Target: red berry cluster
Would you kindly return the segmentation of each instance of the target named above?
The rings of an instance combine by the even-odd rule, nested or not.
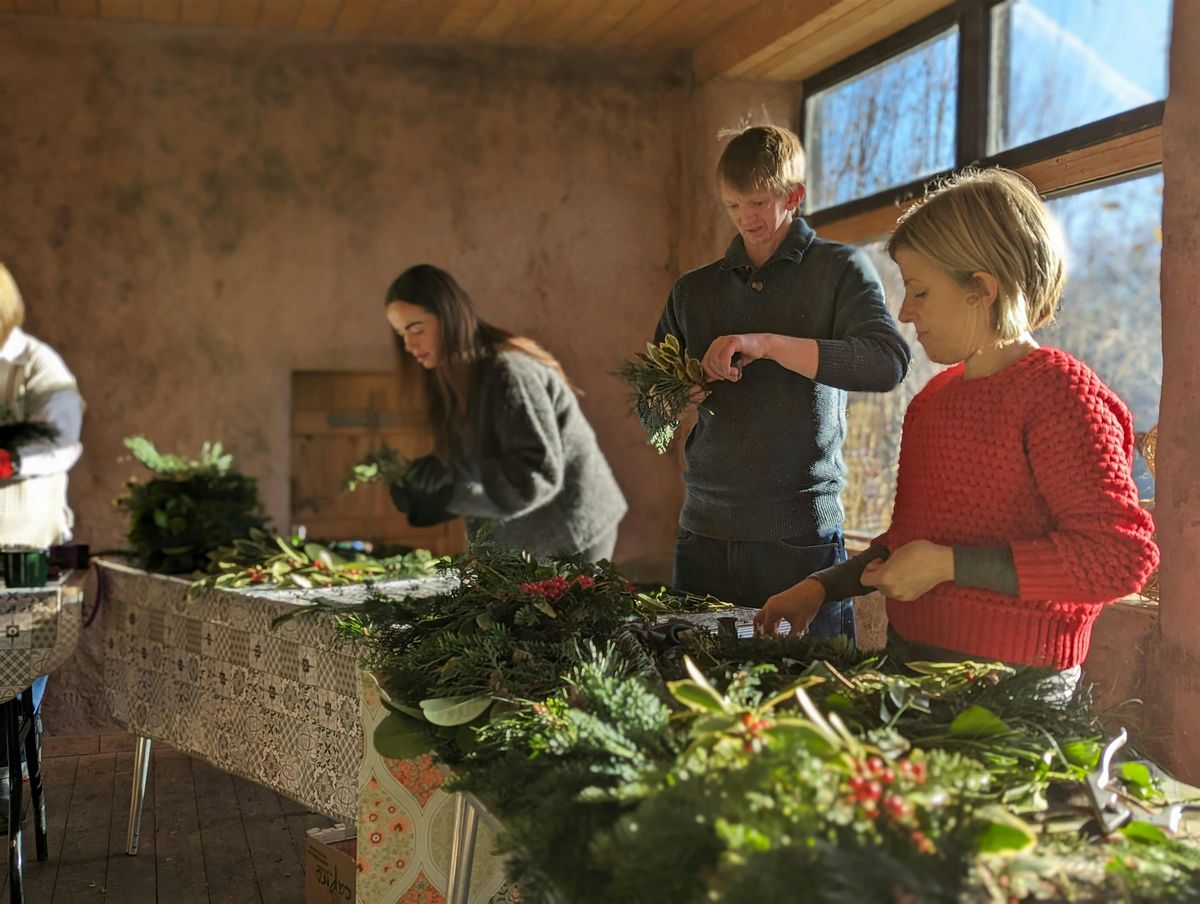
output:
[[[764,718],[757,718],[751,713],[744,713],[741,718],[741,724],[746,734],[746,739],[743,743],[743,750],[749,753],[756,749],[756,744],[760,739],[761,732],[771,727],[773,723],[769,720]]]
[[[594,578],[584,575],[578,575],[570,581],[560,575],[556,575],[551,578],[535,582],[525,582],[520,585],[521,592],[538,594],[552,601],[559,599],[573,586],[588,588],[595,584]]]
[[[256,567],[252,567],[248,574],[250,583],[255,584],[263,583],[266,579],[265,572],[260,568]]]
[[[862,761],[855,761],[854,771],[848,782],[850,791],[845,799],[848,804],[857,805],[863,816],[872,821],[883,814],[899,827],[907,829],[910,838],[921,853],[932,853],[935,849],[933,844],[914,822],[914,808],[894,786],[899,776],[910,783],[918,785],[925,783],[927,775],[925,765],[905,759],[898,760],[894,768],[877,755]]]

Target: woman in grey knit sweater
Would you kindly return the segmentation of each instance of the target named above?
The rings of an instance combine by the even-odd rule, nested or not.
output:
[[[407,353],[407,361],[422,368],[422,384],[435,438],[435,452],[413,462],[403,480],[391,487],[393,501],[414,526],[426,526],[464,515],[471,530],[490,522],[490,539],[539,557],[557,554],[581,554],[590,561],[611,557],[626,503],[560,364],[532,339],[516,336],[479,318],[469,296],[449,273],[426,263],[409,268],[390,285],[385,300],[387,318]]]

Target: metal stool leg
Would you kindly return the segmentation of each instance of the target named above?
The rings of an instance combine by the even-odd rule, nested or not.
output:
[[[34,818],[36,857],[38,861],[46,861],[48,857],[48,832],[44,788],[41,771],[42,759],[42,721],[40,715],[33,708],[32,692],[21,694],[23,720],[28,728],[24,744],[25,760],[29,777],[31,802]]]
[[[10,779],[9,831],[10,904],[23,904],[21,833],[22,763],[20,736],[20,703],[16,697],[4,704],[5,738]]]
[[[127,841],[127,854],[132,856],[138,853],[142,815],[151,757],[152,739],[138,736],[136,746],[132,782]]]
[[[457,793],[455,797],[454,825],[452,839],[451,857],[448,876],[446,904],[467,904],[469,895],[474,853],[478,824],[478,813],[465,794]]]

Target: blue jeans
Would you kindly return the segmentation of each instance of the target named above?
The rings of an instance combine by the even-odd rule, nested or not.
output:
[[[741,541],[710,538],[680,528],[677,536],[672,584],[675,589],[697,594],[710,594],[730,603],[760,609],[769,597],[794,585],[815,572],[842,562],[846,557],[842,534],[839,529],[825,534],[795,537],[774,541]],[[808,635],[814,637],[830,637],[842,634],[855,640],[855,625],[852,601],[834,600],[825,603],[809,626]]]

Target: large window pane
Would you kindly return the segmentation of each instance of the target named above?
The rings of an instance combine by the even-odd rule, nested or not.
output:
[[[1136,431],[1145,432],[1157,422],[1162,378],[1161,309],[1159,286],[1163,177],[1157,173],[1052,200],[1049,205],[1064,229],[1069,250],[1067,287],[1056,323],[1038,335],[1039,342],[1062,348],[1088,363],[1108,385],[1117,392],[1133,412]],[[1153,496],[1153,483],[1140,456],[1135,464],[1135,473],[1143,498]]]
[[[809,161],[807,210],[814,211],[858,198],[941,171],[954,166],[957,46],[957,29],[952,29],[911,50],[806,99],[806,136]]]
[[[1089,364],[1131,409],[1137,431],[1144,432],[1157,422],[1162,371],[1159,271],[1161,252],[1161,207],[1163,180],[1159,173],[1051,200],[1049,205],[1063,227],[1068,247],[1068,280],[1057,322],[1037,336],[1040,343],[1065,349]],[[942,368],[928,361],[909,326],[900,327],[914,354],[909,376],[897,390],[887,394],[852,394],[848,403],[846,444],[847,486],[843,494],[847,532],[874,535],[889,525],[903,417],[909,400]],[[865,246],[882,275],[891,311],[896,315],[904,294],[899,272],[880,242]],[[1153,482],[1144,461],[1138,455],[1134,473],[1143,499],[1154,496]]]
[[[1165,98],[1171,11],[1171,0],[1008,0],[993,8],[993,67],[989,153],[996,153]]]

